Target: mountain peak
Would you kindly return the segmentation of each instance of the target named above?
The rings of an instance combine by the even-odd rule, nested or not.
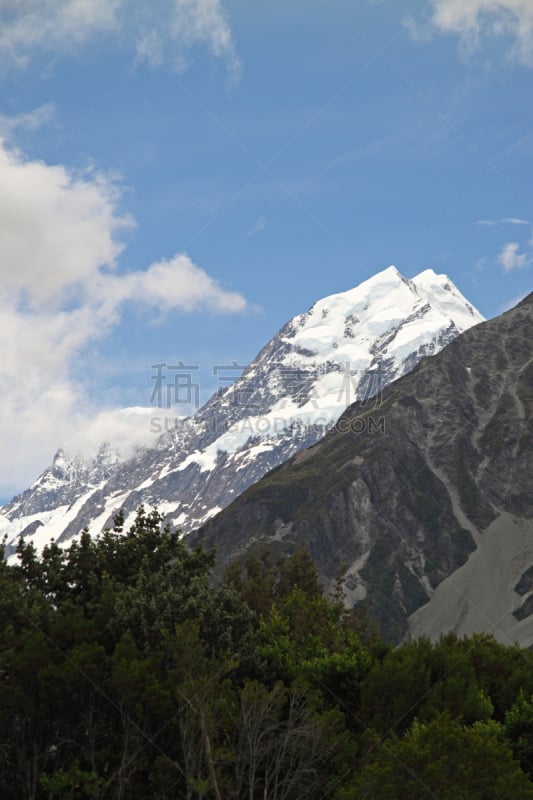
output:
[[[432,282],[436,280],[441,279],[449,280],[447,276],[443,274],[438,274],[431,268],[427,268],[415,276],[412,280],[419,282]]]
[[[350,296],[354,293],[364,295],[381,286],[389,286],[393,284],[407,283],[406,279],[399,271],[396,266],[392,265],[376,273],[348,290],[325,297],[318,301],[320,303],[326,302],[331,298],[340,297],[346,295]]]
[[[395,265],[391,265],[376,273],[362,283],[360,286],[364,285],[368,283],[378,283],[383,281],[398,280],[405,280],[404,276],[403,276]]]

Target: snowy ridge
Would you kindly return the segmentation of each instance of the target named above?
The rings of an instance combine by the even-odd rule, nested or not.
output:
[[[216,393],[206,405],[190,418],[178,418],[168,409],[140,409],[146,429],[154,418],[161,415],[162,435],[155,443],[142,436],[129,459],[107,443],[93,450],[88,462],[78,455],[71,459],[60,450],[50,468],[25,492],[4,508],[0,521],[0,533],[7,532],[11,544],[20,535],[30,536],[39,548],[53,536],[65,543],[87,525],[94,534],[111,522],[113,512],[121,507],[131,516],[140,504],[161,509],[169,522],[187,533],[225,507],[252,483],[293,454],[319,440],[351,402],[377,394],[386,384],[413,368],[420,359],[437,352],[461,332],[484,320],[447,277],[427,270],[409,281],[391,266],[351,290],[318,300],[306,313],[296,316],[267,344],[235,384]]]

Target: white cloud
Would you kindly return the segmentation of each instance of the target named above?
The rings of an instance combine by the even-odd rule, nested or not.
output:
[[[489,219],[484,219],[476,220],[476,224],[483,226],[489,227],[498,226],[503,224],[516,225],[528,225],[531,223],[529,221],[520,218],[510,217],[495,220]]]
[[[145,270],[119,274],[115,263],[124,246],[119,238],[133,223],[120,209],[121,190],[109,177],[93,172],[79,174],[62,167],[29,160],[0,141],[0,353],[0,385],[0,439],[5,457],[0,463],[0,495],[30,483],[48,462],[56,449],[77,426],[86,423],[95,409],[88,408],[84,390],[72,377],[77,362],[91,341],[106,335],[119,320],[121,305],[130,300],[164,312],[174,309],[188,311],[205,309],[227,314],[245,310],[247,301],[238,293],[225,290],[185,254],[154,264]]]
[[[232,75],[237,76],[240,70],[240,64],[234,45],[231,28],[222,7],[220,0],[174,0],[165,3],[163,13],[154,14],[151,7],[145,18],[141,16],[130,16],[129,24],[135,31],[138,58],[156,66],[163,62],[169,63],[179,70],[186,65],[186,51],[191,47],[198,44],[205,44],[214,56],[225,60]]]
[[[499,255],[498,260],[505,272],[508,272],[517,269],[521,269],[527,266],[531,263],[531,257],[529,254],[520,252],[520,245],[515,242],[509,242],[504,245]]]
[[[50,166],[40,161],[26,161],[19,152],[8,148],[0,141],[0,262],[2,266],[1,284],[4,291],[9,290],[18,298],[25,294],[31,303],[60,303],[81,284],[86,283],[104,266],[113,268],[123,246],[115,237],[119,231],[132,225],[131,219],[117,212],[119,193],[116,186],[103,176],[96,173],[82,175],[71,172],[61,166]]]
[[[54,125],[56,120],[56,110],[53,104],[49,103],[40,106],[32,111],[13,115],[0,114],[0,137],[8,138],[16,131],[21,129],[34,131],[46,126]]]
[[[155,63],[165,62],[175,66],[184,66],[186,51],[197,45],[205,45],[214,56],[224,60],[232,73],[238,73],[239,66],[230,26],[220,0],[157,0],[144,4],[136,0],[24,0],[4,0],[0,5],[0,64],[7,68],[27,66],[37,51],[71,52],[98,36],[114,36],[127,46],[135,47],[139,58]]]
[[[105,410],[100,412],[87,424],[80,428],[64,442],[64,451],[71,457],[78,457],[87,462],[97,455],[103,443],[107,444],[117,456],[124,460],[132,457],[140,447],[154,447],[162,428],[155,407],[130,407],[129,408]],[[176,407],[165,408],[165,416],[169,430],[179,417]]]
[[[261,214],[256,220],[248,232],[248,236],[252,238],[265,230],[268,224],[268,220],[264,214]]]
[[[31,0],[5,0],[0,7],[0,55],[5,66],[14,66],[23,67],[28,64],[34,51],[41,48],[52,50],[62,49],[71,50],[83,43],[96,34],[117,29],[118,25],[117,13],[124,0],[39,0],[39,4]]]
[[[178,254],[171,259],[152,264],[147,271],[130,273],[117,278],[104,276],[98,288],[98,292],[103,302],[115,307],[126,301],[140,302],[154,307],[164,312],[174,309],[185,311],[192,311],[203,308],[220,312],[235,313],[246,309],[246,301],[240,293],[226,291],[202,269],[195,265],[186,254]]]
[[[525,64],[533,65],[533,4],[531,0],[431,0],[431,10],[429,18],[429,27],[409,21],[409,27],[414,35],[419,37],[432,30],[459,35],[464,50],[470,51],[478,47],[484,37],[507,35],[513,39],[509,56]]]

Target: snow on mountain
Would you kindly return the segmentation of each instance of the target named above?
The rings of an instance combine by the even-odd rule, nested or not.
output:
[[[187,419],[175,416],[175,408],[125,409],[102,417],[58,452],[53,463],[32,486],[1,510],[0,533],[6,533],[12,546],[18,535],[30,536],[39,548],[52,537],[65,542],[87,525],[94,534],[111,523],[113,512],[122,507],[131,516],[142,501],[147,507],[157,507],[186,534],[226,506],[248,486],[296,452],[316,442],[334,424],[345,408],[356,400],[378,397],[386,384],[412,369],[421,358],[435,353],[482,318],[447,277],[428,270],[408,281],[393,265],[353,289],[318,300],[307,312],[290,320],[264,348],[234,384],[218,391],[203,408]]]

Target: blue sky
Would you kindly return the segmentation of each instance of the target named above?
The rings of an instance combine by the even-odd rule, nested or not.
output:
[[[211,365],[249,361],[287,319],[303,311],[321,296],[350,288],[393,262],[408,277],[428,267],[447,273],[484,316],[493,317],[531,290],[533,262],[533,9],[530,0],[434,0],[427,2],[316,0],[260,3],[241,0],[154,0],[148,13],[137,0],[9,0],[0,7],[0,259],[2,365],[0,499],[6,499],[34,479],[73,430],[113,408],[150,404],[152,363],[198,364],[203,400],[218,386]],[[94,429],[105,435],[109,419]]]

